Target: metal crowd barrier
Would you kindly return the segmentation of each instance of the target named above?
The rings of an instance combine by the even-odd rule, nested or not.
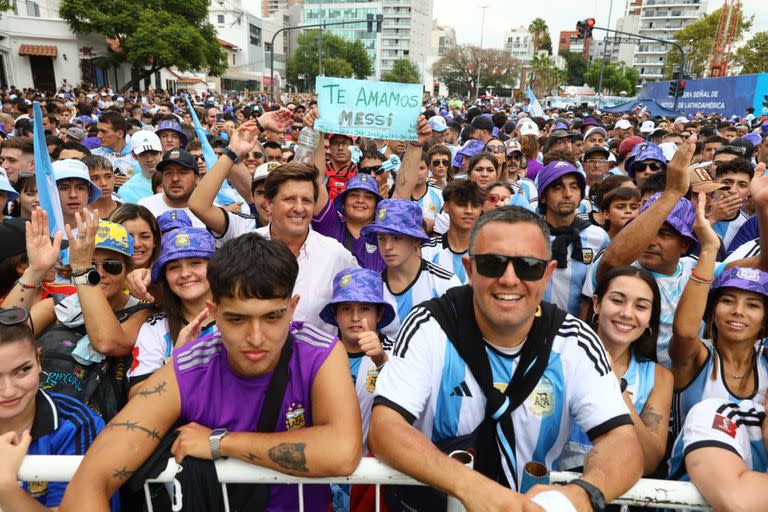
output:
[[[295,477],[233,459],[221,460],[215,463],[218,476],[226,497],[226,484],[243,483],[299,484],[299,512],[304,512],[301,489],[303,484],[331,483],[344,484],[367,484],[376,486],[376,511],[379,511],[380,485],[424,485],[419,482],[395,470],[373,458],[364,458],[353,474],[348,477],[310,478]],[[692,483],[647,479],[643,479],[614,503],[642,507],[710,511],[710,507]],[[19,480],[41,482],[67,482],[71,480],[83,456],[26,456],[18,473]],[[180,468],[173,459],[169,459],[168,467],[156,478],[147,481],[144,486],[149,512],[154,512],[149,497],[149,484],[154,482],[171,483]],[[565,483],[579,476],[575,473],[552,472],[551,483]],[[226,502],[225,510],[229,511]]]

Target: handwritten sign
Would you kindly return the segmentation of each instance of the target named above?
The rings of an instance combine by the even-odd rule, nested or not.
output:
[[[318,96],[319,117],[314,124],[316,128],[326,133],[336,133],[378,139],[401,140],[417,140],[417,120],[421,110],[422,86],[418,84],[408,84],[322,77],[316,77],[316,89]]]

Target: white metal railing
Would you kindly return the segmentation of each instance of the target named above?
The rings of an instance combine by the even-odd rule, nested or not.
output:
[[[226,484],[256,483],[275,484],[299,484],[299,511],[303,512],[302,491],[302,484],[332,483],[345,484],[363,484],[376,485],[376,510],[379,511],[380,485],[424,485],[419,482],[391,468],[385,464],[373,458],[364,458],[353,474],[348,477],[310,478],[295,477],[233,459],[220,460],[215,463],[218,477],[226,495]],[[642,479],[631,489],[614,503],[655,508],[682,509],[707,511],[712,510],[693,484],[686,482],[646,479]],[[24,481],[53,482],[70,482],[83,456],[26,456],[18,473],[19,480]],[[171,484],[180,468],[173,459],[169,459],[166,469],[156,478],[145,482],[145,496],[149,497],[149,483],[162,482]],[[575,473],[561,472],[552,472],[551,483],[565,483],[579,476]],[[151,502],[148,498],[149,512],[153,512]]]

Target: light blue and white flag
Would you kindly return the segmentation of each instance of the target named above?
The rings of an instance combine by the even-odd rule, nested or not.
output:
[[[533,92],[530,87],[526,87],[526,96],[530,103],[528,112],[530,116],[535,117],[543,117],[545,114],[543,109],[541,105]]]
[[[45,134],[42,122],[43,115],[39,102],[35,101],[33,105],[33,136],[35,171],[35,177],[40,207],[48,213],[49,230],[50,236],[54,236],[57,231],[65,232],[61,204],[52,165],[45,140]]]

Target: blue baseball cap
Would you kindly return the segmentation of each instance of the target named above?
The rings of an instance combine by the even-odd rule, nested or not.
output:
[[[19,197],[19,193],[14,189],[10,182],[6,172],[4,168],[0,167],[0,191],[3,191],[7,193],[7,197],[9,201],[13,201]]]
[[[151,279],[154,284],[160,282],[164,274],[164,267],[169,262],[186,258],[202,258],[209,259],[213,256],[215,249],[215,242],[213,237],[206,229],[190,227],[183,227],[168,232],[163,235],[161,241],[161,255],[152,266],[151,273]]]
[[[361,235],[367,243],[376,245],[378,233],[405,236],[415,238],[423,242],[429,240],[422,226],[422,210],[415,202],[401,199],[384,199],[378,203],[373,223],[364,226],[361,230]]]
[[[579,169],[570,163],[565,161],[553,161],[544,166],[537,176],[537,189],[540,197],[543,196],[545,190],[555,181],[568,174],[576,174],[581,189],[582,197],[584,197],[586,182],[584,175]]]
[[[134,247],[134,239],[122,225],[107,221],[101,220],[97,229],[95,240],[95,248],[108,250],[122,254],[129,257],[133,257]]]
[[[159,136],[160,132],[165,131],[172,131],[176,133],[180,136],[181,140],[181,148],[186,148],[188,142],[188,138],[177,121],[166,119],[159,123],[155,133]]]
[[[362,174],[358,173],[349,180],[345,189],[342,193],[338,195],[334,198],[333,205],[338,212],[343,214],[345,197],[347,193],[353,190],[364,190],[371,193],[375,196],[377,205],[383,198],[378,191],[378,184],[375,179],[371,175],[363,173]]]
[[[669,224],[681,235],[688,238],[694,243],[698,243],[692,228],[696,217],[695,210],[689,199],[681,198],[672,210],[665,220]],[[663,192],[657,192],[650,197],[641,208],[640,214],[647,210],[653,203],[660,198]]]
[[[186,211],[179,209],[175,209],[173,210],[168,210],[157,217],[157,220],[159,227],[161,233],[165,233],[171,230],[186,227],[192,227],[192,222]]]
[[[629,157],[627,157],[625,164],[625,169],[630,177],[634,177],[635,171],[634,166],[635,162],[650,160],[656,160],[666,167],[667,161],[662,149],[656,144],[651,142],[645,142],[635,145]]]
[[[75,159],[64,159],[52,162],[52,169],[56,182],[68,179],[77,179],[84,180],[89,185],[89,196],[87,204],[90,204],[97,200],[101,197],[101,191],[90,179],[88,167],[82,161]]]
[[[428,121],[429,127],[435,132],[444,132],[447,128],[447,124],[445,118],[441,115],[437,115],[431,117]]]
[[[333,311],[333,305],[344,302],[355,302],[382,305],[384,309],[382,316],[375,328],[380,329],[391,323],[395,317],[395,311],[391,304],[386,301],[383,296],[383,281],[381,275],[377,272],[369,269],[357,268],[348,268],[337,273],[333,280],[333,293],[331,301],[322,309],[319,315],[321,319],[332,325],[338,326]]]

